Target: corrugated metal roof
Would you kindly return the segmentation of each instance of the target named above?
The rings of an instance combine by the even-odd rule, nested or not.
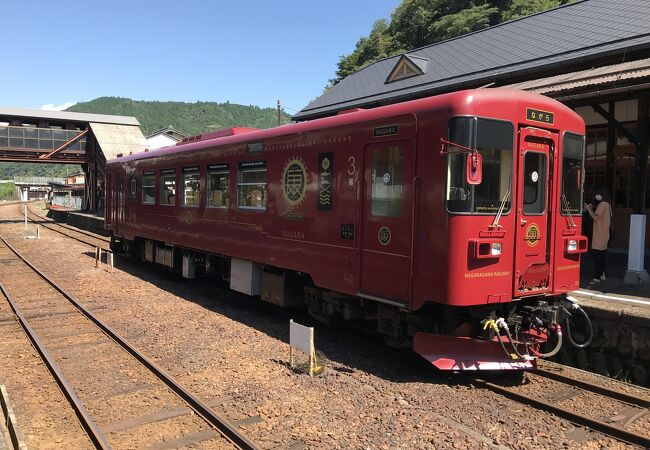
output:
[[[567,91],[589,86],[598,86],[606,84],[614,84],[628,80],[646,78],[650,77],[650,58],[618,64],[606,66],[549,77],[512,84],[507,86],[513,88],[525,90],[541,94],[550,95],[563,91]]]
[[[63,120],[61,121],[89,122],[124,125],[139,126],[140,124],[135,117],[112,115],[84,113],[61,111],[54,111],[30,109],[26,109],[9,107],[0,107],[0,116],[8,116],[26,118]]]
[[[347,77],[308,105],[293,118],[299,120],[331,114],[339,110],[455,90],[464,87],[503,80],[529,73],[533,76],[541,71],[562,66],[567,67],[604,57],[620,54],[622,61],[627,52],[641,50],[650,52],[650,5],[648,0],[583,0],[455,38],[410,51],[407,55],[427,59],[430,65],[426,73],[387,84],[384,81],[402,55],[397,55],[377,62]]]
[[[98,123],[89,123],[90,127],[99,144],[100,147],[107,160],[115,158],[120,153],[127,155],[132,152],[133,154],[144,151],[145,147],[145,139],[139,127],[112,124]]]

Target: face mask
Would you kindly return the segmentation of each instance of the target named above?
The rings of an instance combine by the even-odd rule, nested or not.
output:
[[[598,201],[602,201],[602,197],[599,193],[598,195],[595,195],[595,199]]]

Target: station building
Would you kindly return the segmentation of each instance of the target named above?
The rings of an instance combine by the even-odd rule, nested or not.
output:
[[[628,248],[631,214],[645,215],[650,208],[648,173],[649,111],[650,95],[650,6],[647,0],[583,0],[424,47],[378,61],[345,78],[309,104],[292,118],[299,121],[334,115],[341,111],[357,108],[368,108],[470,88],[514,87],[543,94],[557,99],[573,109],[584,118],[587,125],[585,199],[592,198],[596,188],[607,187],[612,197],[617,236],[614,247]]]
[[[152,133],[145,138],[147,148],[151,150],[167,146],[175,145],[181,140],[189,137],[190,136],[175,129],[171,125]]]

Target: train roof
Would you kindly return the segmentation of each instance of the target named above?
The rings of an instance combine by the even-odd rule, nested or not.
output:
[[[461,110],[471,104],[492,104],[505,101],[534,104],[538,108],[550,108],[556,111],[562,111],[577,123],[582,123],[581,117],[565,105],[553,99],[537,94],[508,88],[466,90],[369,109],[356,109],[339,113],[339,115],[284,125],[268,129],[234,128],[232,132],[222,130],[203,134],[201,139],[178,143],[175,145],[115,158],[108,161],[109,164],[120,163],[206,149],[219,145],[238,144],[259,142],[292,134],[305,133],[346,125],[380,119],[386,117],[422,112],[433,109],[448,109],[452,111]]]

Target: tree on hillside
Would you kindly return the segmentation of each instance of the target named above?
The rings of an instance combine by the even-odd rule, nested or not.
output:
[[[147,135],[168,126],[188,134],[196,134],[217,129],[238,126],[243,126],[259,128],[269,128],[277,125],[277,112],[275,108],[261,108],[251,105],[247,106],[229,103],[204,102],[188,103],[182,102],[138,101],[127,98],[113,97],[101,97],[85,103],[77,103],[66,111],[120,115],[136,117],[141,125],[142,132]],[[285,124],[290,122],[290,116],[283,113],[280,121]]]
[[[361,38],[357,43],[355,50],[349,55],[341,58],[338,65],[338,69],[336,72],[337,79],[339,80],[353,73],[375,61],[388,57],[392,52],[392,39],[388,31],[388,22],[384,19],[380,19],[374,23],[373,28],[369,36]]]
[[[369,36],[360,38],[352,54],[341,56],[337,66],[336,77],[330,81],[330,85],[334,85],[347,76],[381,59],[468,33],[511,20],[559,6],[571,0],[403,0],[393,13],[389,23],[383,19],[376,21]]]

